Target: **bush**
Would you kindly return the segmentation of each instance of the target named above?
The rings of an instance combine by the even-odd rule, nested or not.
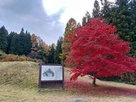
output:
[[[38,60],[37,59],[33,59],[29,57],[27,57],[24,55],[20,56],[12,54],[6,54],[2,51],[0,49],[0,61],[3,62],[7,61],[5,62],[10,61],[29,61],[38,62]]]
[[[126,82],[124,83],[136,85],[136,73],[123,73],[125,74],[121,75],[121,82]]]

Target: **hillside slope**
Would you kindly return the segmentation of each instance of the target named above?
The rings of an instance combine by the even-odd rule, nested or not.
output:
[[[122,83],[103,81],[97,80],[98,87],[92,87],[91,83],[92,81],[86,76],[82,78],[81,77],[76,81],[71,81],[69,80],[70,76],[67,68],[65,68],[65,90],[60,89],[62,88],[56,89],[44,89],[39,92],[38,91],[38,83],[39,71],[39,67],[38,63],[23,61],[25,62],[0,62],[0,102],[136,102],[136,85],[129,85]]]
[[[37,87],[38,81],[38,75],[39,71],[38,67],[39,69],[38,63],[23,61],[21,62],[0,62],[0,84],[9,84],[14,86],[18,86],[24,88],[30,88]]]

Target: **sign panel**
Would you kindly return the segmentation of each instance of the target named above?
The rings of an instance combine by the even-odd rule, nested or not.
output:
[[[55,65],[49,66],[50,65],[46,66],[48,65],[42,65],[41,74],[41,81],[45,81],[54,80],[63,80],[62,75],[63,77],[62,72],[62,66],[53,66]]]
[[[40,88],[49,88],[62,87],[64,90],[64,69],[63,65],[53,65],[55,64],[51,65],[46,65],[38,64],[40,65],[39,72],[39,86],[38,87],[40,91]]]

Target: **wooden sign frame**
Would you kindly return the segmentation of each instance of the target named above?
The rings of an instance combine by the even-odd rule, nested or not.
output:
[[[63,91],[64,89],[64,66],[60,64],[44,64],[46,65],[39,64],[39,81],[38,90],[39,92],[41,88],[55,88],[62,87]]]

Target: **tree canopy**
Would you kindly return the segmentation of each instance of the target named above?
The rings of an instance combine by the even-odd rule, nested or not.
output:
[[[62,50],[61,59],[65,60],[68,55],[69,51],[70,53],[70,48],[72,44],[73,43],[69,42],[67,37],[73,33],[77,26],[75,19],[71,18],[70,18],[66,25],[65,31],[64,34],[64,40],[61,47],[62,47]]]
[[[125,42],[121,39],[119,39],[118,34],[114,33],[116,32],[116,27],[105,23],[105,20],[101,20],[97,18],[92,20],[86,25],[81,27],[82,28],[77,28],[74,33],[70,36],[69,35],[69,39],[73,44],[71,47],[71,51],[69,54],[69,58],[67,59],[67,63],[75,63],[75,65],[73,69],[71,71],[73,74],[71,78],[71,80],[75,80],[80,76],[90,75],[93,76],[94,79],[93,84],[95,84],[95,78],[103,76],[105,77],[112,76],[119,76],[124,73],[127,72],[135,72],[136,70],[136,60],[126,55],[130,51],[129,42]]]
[[[4,26],[3,25],[0,29],[0,50],[4,51],[2,52],[7,52],[8,45],[8,41],[7,36],[8,36],[8,32]]]

